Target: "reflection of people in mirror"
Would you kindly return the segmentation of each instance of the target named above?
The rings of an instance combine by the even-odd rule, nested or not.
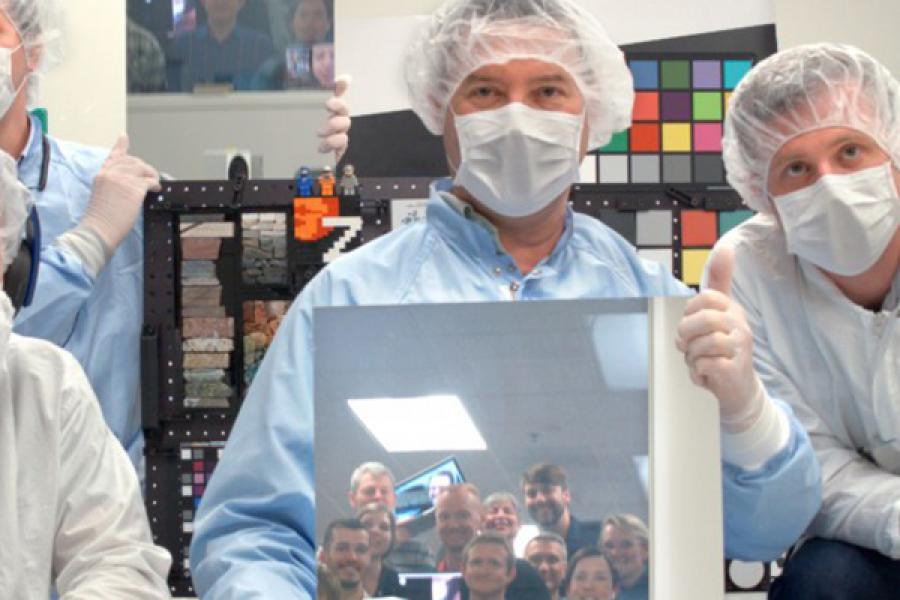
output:
[[[511,547],[504,537],[494,532],[485,532],[472,539],[463,550],[462,574],[469,591],[469,600],[503,600],[508,586],[516,576],[515,557]]]
[[[568,510],[571,499],[565,470],[561,466],[544,463],[532,466],[522,477],[522,489],[526,507],[531,517],[543,529],[557,533],[566,541],[568,554],[572,555],[581,548],[596,544],[600,534],[601,523],[594,521],[580,521]]]
[[[638,517],[628,514],[618,514],[607,517],[604,521],[600,542],[601,548],[609,559],[618,578],[620,590],[618,600],[646,600],[649,596],[648,566],[649,548],[649,529]]]
[[[369,534],[370,550],[370,562],[363,574],[363,586],[367,594],[373,597],[394,596],[401,596],[403,591],[400,584],[398,572],[383,561],[394,545],[396,530],[396,523],[393,511],[383,504],[375,503],[370,503],[357,510],[356,516],[366,528]]]
[[[334,87],[335,72],[334,63],[334,45],[331,43],[317,43],[312,48],[312,67],[313,73],[322,88],[327,88]]]
[[[181,62],[178,78],[169,81],[170,88],[176,91],[192,91],[197,84],[220,83],[231,84],[236,91],[254,89],[255,74],[262,64],[273,55],[274,51],[271,41],[266,35],[238,25],[238,16],[245,5],[245,0],[202,0],[207,14],[207,22],[193,31],[175,36],[175,51]]]
[[[442,491],[454,483],[452,474],[448,471],[440,471],[430,478],[428,488],[428,496],[433,506],[435,505],[437,498]]]
[[[324,533],[320,559],[330,573],[336,577],[341,593],[340,600],[361,600],[367,596],[362,584],[362,577],[370,561],[369,535],[365,527],[358,519],[339,519],[329,524]]]
[[[530,540],[524,550],[525,559],[535,568],[547,587],[552,600],[559,600],[567,567],[567,554],[565,542],[562,537],[555,533],[549,532],[542,532]]]
[[[484,529],[495,531],[505,539],[512,547],[520,528],[519,504],[514,495],[508,492],[495,492],[487,497],[483,504],[484,513],[483,520]]]
[[[566,577],[566,600],[613,600],[617,598],[617,579],[609,560],[600,549],[594,546],[589,546],[580,550],[571,557]]]

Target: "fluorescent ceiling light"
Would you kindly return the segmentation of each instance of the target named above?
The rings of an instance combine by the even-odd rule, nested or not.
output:
[[[486,443],[457,395],[432,395],[406,398],[387,398],[353,399],[348,400],[349,407],[387,452],[406,452],[468,450],[486,450]]]

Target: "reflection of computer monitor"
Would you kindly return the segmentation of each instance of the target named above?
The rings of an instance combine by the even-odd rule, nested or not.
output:
[[[439,492],[450,485],[462,483],[466,480],[455,457],[449,457],[407,478],[395,485],[395,489],[397,501],[395,512],[398,521],[402,522],[417,518],[434,509],[434,500]]]
[[[404,589],[403,597],[409,600],[448,600],[448,589],[452,580],[460,578],[460,573],[408,573],[399,575],[401,585]]]

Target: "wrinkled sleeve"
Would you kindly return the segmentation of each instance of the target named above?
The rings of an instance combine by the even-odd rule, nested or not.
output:
[[[878,551],[895,559],[900,557],[900,478],[878,467],[842,441],[806,402],[788,376],[779,367],[765,332],[761,319],[739,287],[735,286],[736,297],[744,307],[754,335],[755,367],[771,396],[783,399],[791,405],[808,436],[821,469],[822,502],[821,509],[809,529],[810,534],[825,538],[841,540]],[[795,340],[798,345],[809,344],[811,340]]]
[[[105,424],[96,399],[85,376],[73,358],[66,354],[60,422],[60,482],[52,565],[54,576],[61,600],[128,598],[147,600],[169,597],[166,579],[171,561],[168,552],[153,543],[135,472],[125,453]]]
[[[723,462],[723,503],[726,558],[760,561],[774,560],[799,538],[815,515],[821,503],[821,488],[819,467],[811,444],[802,426],[787,405],[774,399],[778,409],[788,414],[791,430],[787,445],[759,469],[751,471]]]
[[[306,600],[315,597],[315,508],[314,504],[312,314],[315,279],[294,303],[269,348],[244,402],[221,459],[209,483],[198,512],[190,555],[195,588],[205,600],[276,598]]]
[[[17,334],[44,339],[62,347],[67,343],[74,329],[80,312],[84,307],[94,288],[95,279],[89,274],[82,261],[70,252],[54,244],[41,248],[41,253],[38,280],[32,304],[18,313],[14,323],[14,329]]]

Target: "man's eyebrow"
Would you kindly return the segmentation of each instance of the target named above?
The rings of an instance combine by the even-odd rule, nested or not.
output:
[[[553,75],[544,75],[535,77],[530,79],[530,83],[564,83],[569,82],[567,78],[559,74],[555,74]]]

